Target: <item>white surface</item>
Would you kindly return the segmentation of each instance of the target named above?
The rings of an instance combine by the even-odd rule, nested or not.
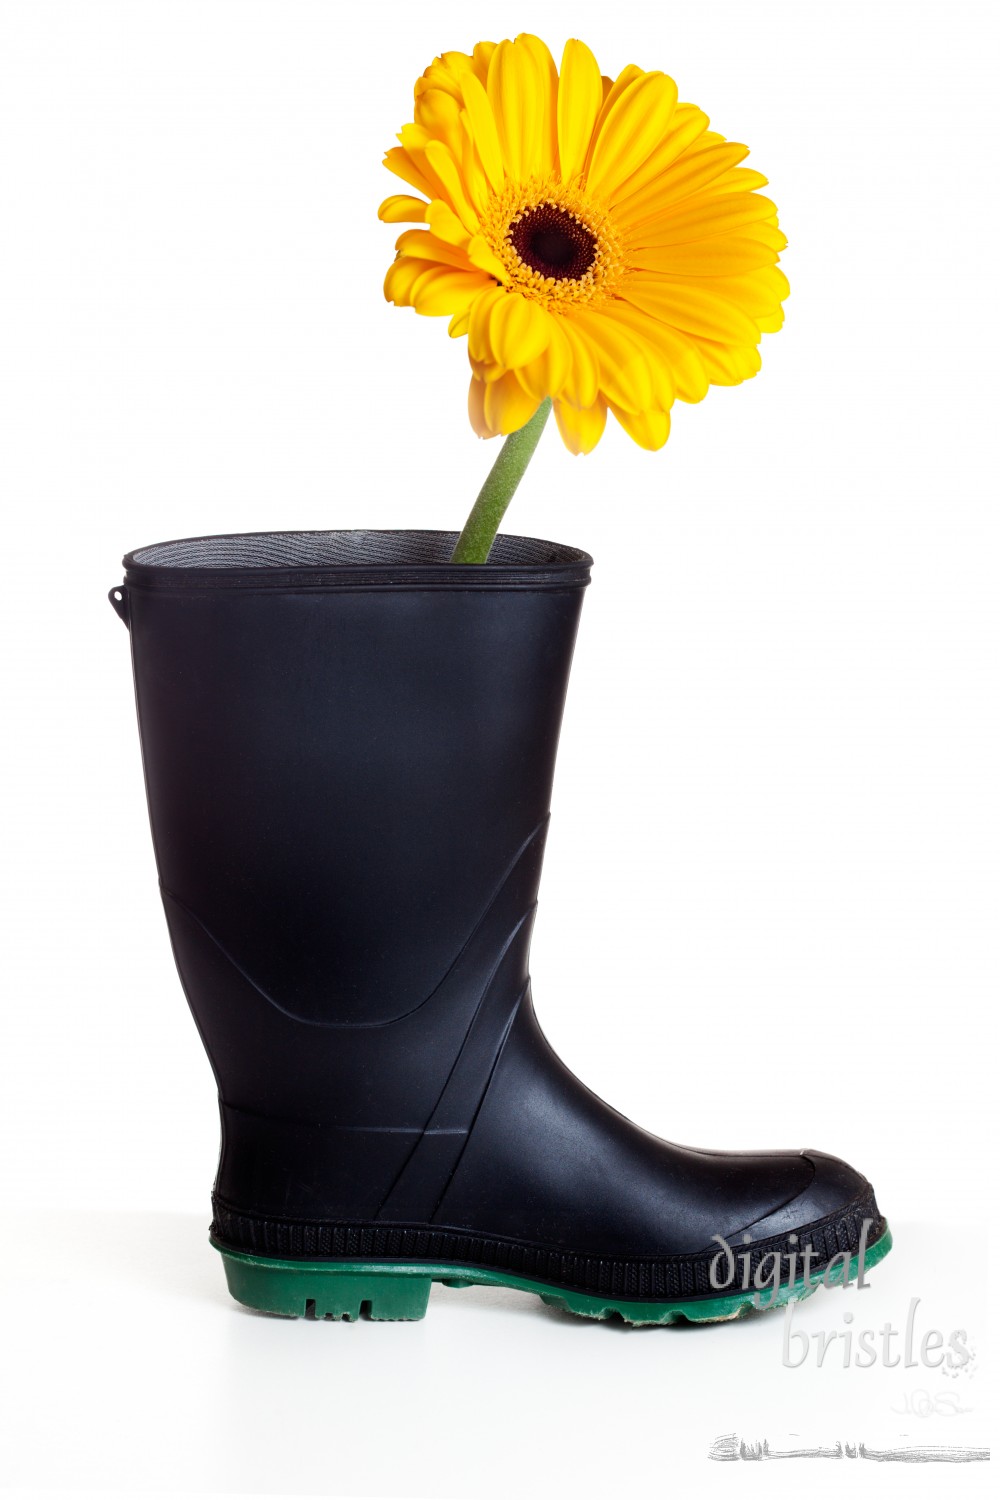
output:
[[[558,5],[260,3],[7,3],[0,5],[0,399],[5,493],[5,980],[2,1115],[5,1227],[0,1480],[14,1493],[328,1494],[341,1496],[650,1495],[843,1488],[845,1463],[710,1464],[714,1436],[961,1443],[986,1441],[984,1215],[996,1181],[983,1144],[994,1118],[998,810],[996,339],[986,320],[995,282],[995,11],[987,4]],[[782,1369],[780,1317],[714,1329],[635,1332],[568,1320],[519,1295],[436,1290],[423,1324],[335,1326],[265,1320],[231,1305],[205,1234],[217,1125],[211,1077],[174,974],[155,888],[123,631],[104,599],[126,548],[174,536],[279,527],[459,525],[492,455],[466,428],[464,345],[380,298],[394,234],[373,212],[392,185],[379,160],[405,117],[413,79],[437,51],[530,27],[552,44],[582,35],[611,73],[630,61],[666,69],[768,175],[790,241],[788,328],[765,342],[762,377],[677,410],[667,451],[647,456],[614,429],[591,458],[572,460],[549,433],[511,510],[508,528],[589,547],[596,558],[566,716],[533,965],[537,1006],[550,1039],[596,1090],[651,1130],[719,1148],[814,1145],[852,1159],[874,1180],[898,1244],[865,1293],[817,1295],[802,1326],[839,1329],[845,1294],[863,1326],[901,1323],[919,1295],[930,1327],[965,1327],[977,1354],[960,1417],[902,1418],[891,1409],[918,1388],[957,1388],[922,1371]],[[853,1463],[849,1482],[886,1493],[980,1492],[988,1471]]]

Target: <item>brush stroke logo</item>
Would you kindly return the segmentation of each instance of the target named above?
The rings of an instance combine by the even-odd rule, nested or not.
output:
[[[969,1463],[990,1461],[990,1448],[939,1445],[914,1445],[897,1447],[877,1448],[863,1442],[837,1441],[829,1446],[776,1448],[766,1439],[747,1442],[733,1432],[714,1438],[707,1455],[710,1460],[724,1462],[760,1462],[791,1459],[860,1460],[883,1463]]]

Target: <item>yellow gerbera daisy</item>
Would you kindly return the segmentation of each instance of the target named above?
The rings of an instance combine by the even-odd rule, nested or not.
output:
[[[449,316],[451,336],[468,335],[471,422],[482,437],[516,432],[550,396],[563,440],[573,453],[590,452],[602,436],[609,408],[636,443],[654,450],[667,442],[673,400],[700,401],[710,385],[735,385],[758,372],[760,333],[779,329],[788,282],[776,262],[786,243],[761,174],[740,166],[749,149],[708,129],[708,117],[694,105],[678,103],[676,85],[667,75],[628,66],[612,83],[582,41],[567,42],[559,72],[546,46],[532,35],[476,46],[471,55],[451,51],[436,59],[416,83],[414,116],[385,158],[389,169],[424,196],[390,196],[379,209],[382,220],[425,225],[402,233],[385,282],[386,300],[430,316]]]

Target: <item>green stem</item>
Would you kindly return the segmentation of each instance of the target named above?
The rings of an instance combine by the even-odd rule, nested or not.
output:
[[[551,398],[546,398],[526,425],[506,438],[499,454],[476,500],[450,558],[452,563],[477,564],[486,562],[503,517],[534,452],[552,407]]]

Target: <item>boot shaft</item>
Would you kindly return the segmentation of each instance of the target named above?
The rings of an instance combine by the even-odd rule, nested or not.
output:
[[[517,538],[499,538],[496,563],[476,568],[447,565],[452,538],[442,534],[361,532],[206,539],[143,549],[127,557],[125,587],[150,814],[164,903],[180,975],[219,1083],[224,1142],[218,1189],[231,1202],[284,1205],[293,1179],[301,1207],[373,1218],[394,1191],[397,1208],[409,1191],[394,1185],[411,1152],[433,1160],[416,1177],[437,1180],[468,1129],[527,981],[528,944],[541,864],[560,720],[590,558],[575,550]]]

